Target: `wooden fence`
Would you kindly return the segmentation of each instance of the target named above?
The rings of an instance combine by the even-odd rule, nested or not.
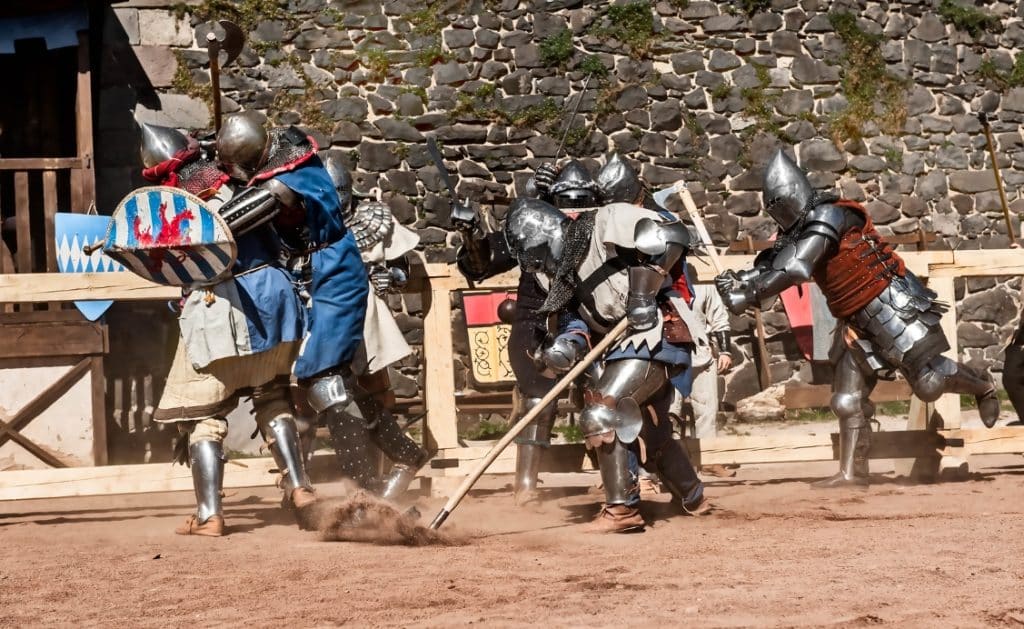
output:
[[[423,475],[436,480],[460,478],[485,453],[481,448],[461,447],[457,430],[457,407],[454,384],[451,292],[469,288],[506,288],[516,286],[516,272],[511,272],[471,287],[452,265],[427,264],[420,284],[427,309],[424,326],[425,387],[425,440],[439,452]],[[905,472],[914,468],[936,471],[941,457],[964,461],[969,455],[1024,452],[1024,427],[961,430],[959,396],[948,394],[931,406],[914,402],[907,431],[876,434],[873,457],[908,459]],[[129,273],[57,274],[0,274],[0,303],[21,302],[39,303],[85,299],[148,300],[175,299],[180,293],[175,289],[155,285]],[[142,491],[176,488],[183,482],[160,466],[132,466],[132,483],[117,481],[128,477],[120,472],[60,470],[0,472],[0,499]],[[944,302],[955,303],[954,278],[965,277],[1024,275],[1024,250],[986,250],[982,251],[934,251],[901,253],[909,269],[925,280]],[[772,463],[832,460],[835,455],[835,435],[782,437],[721,437],[688,444],[703,463]],[[583,461],[581,445],[555,446],[548,469],[570,469]],[[957,356],[955,307],[948,310],[941,323],[951,345],[950,356]],[[240,486],[251,481],[252,473],[229,468],[227,486]],[[750,267],[753,255],[725,256],[727,268],[738,269]],[[714,273],[707,263],[697,258],[693,262],[701,282],[711,281]],[[510,472],[514,452],[508,452],[496,462],[493,472]],[[98,476],[108,480],[98,484],[88,480]],[[264,465],[254,461],[248,470]],[[143,470],[150,470],[143,483]]]

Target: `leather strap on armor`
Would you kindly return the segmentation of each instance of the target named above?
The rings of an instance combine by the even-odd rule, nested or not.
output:
[[[842,235],[836,255],[814,272],[814,278],[825,296],[831,312],[836,318],[846,318],[859,310],[884,291],[894,277],[905,275],[905,263],[881,237],[863,206],[853,201],[842,200],[835,203],[863,216],[864,226],[852,228]]]

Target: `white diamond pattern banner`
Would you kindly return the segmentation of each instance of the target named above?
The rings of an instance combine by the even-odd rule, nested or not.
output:
[[[193,287],[214,283],[231,269],[237,255],[237,248],[223,219],[199,198],[180,189],[158,186],[140,188],[124,198],[111,216],[103,247],[104,253],[141,277],[163,285]]]
[[[98,248],[94,249],[91,255],[85,254],[84,247],[103,242],[109,223],[109,218],[105,216],[63,213],[57,213],[54,218],[56,253],[59,271],[65,273],[121,272],[125,270],[122,265],[107,256]],[[90,321],[94,321],[104,314],[113,302],[109,300],[74,301],[77,309]]]

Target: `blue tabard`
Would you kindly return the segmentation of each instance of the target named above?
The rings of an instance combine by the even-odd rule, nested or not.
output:
[[[303,197],[306,213],[306,221],[313,247],[321,247],[312,253],[312,280],[310,288],[313,303],[307,318],[307,336],[294,368],[296,378],[307,378],[351,362],[363,339],[363,328],[369,291],[368,276],[355,240],[342,222],[340,203],[334,184],[316,156],[294,170],[274,177]]]

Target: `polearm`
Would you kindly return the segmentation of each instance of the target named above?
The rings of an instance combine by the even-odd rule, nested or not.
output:
[[[559,156],[564,148],[566,140],[584,97],[593,73],[588,73],[585,82],[577,100],[571,115],[565,125],[558,147],[553,159],[557,162]]]
[[[439,528],[476,482],[507,446],[552,402],[579,376],[595,361],[600,358],[607,349],[624,334],[629,326],[628,320],[623,318],[585,357],[564,376],[554,386],[539,402],[508,431],[461,484],[431,522],[430,528],[434,530]]]
[[[215,132],[219,132],[222,119],[220,80],[220,68],[229,64],[241,53],[245,40],[244,32],[236,25],[228,20],[220,20],[209,25],[210,29],[206,36],[206,44],[208,55],[211,80],[211,97],[213,101],[213,112]],[[219,55],[223,52],[225,56],[223,64]]]
[[[995,148],[987,115],[985,112],[978,112],[978,118],[983,127],[996,181],[1008,234],[1011,245],[1016,242],[1010,212],[1000,171],[998,166]]]
[[[214,111],[214,119],[215,133],[219,133],[222,119],[220,92],[220,76],[219,55],[221,48],[220,43],[215,33],[212,31],[206,35],[211,81],[211,89]]]

